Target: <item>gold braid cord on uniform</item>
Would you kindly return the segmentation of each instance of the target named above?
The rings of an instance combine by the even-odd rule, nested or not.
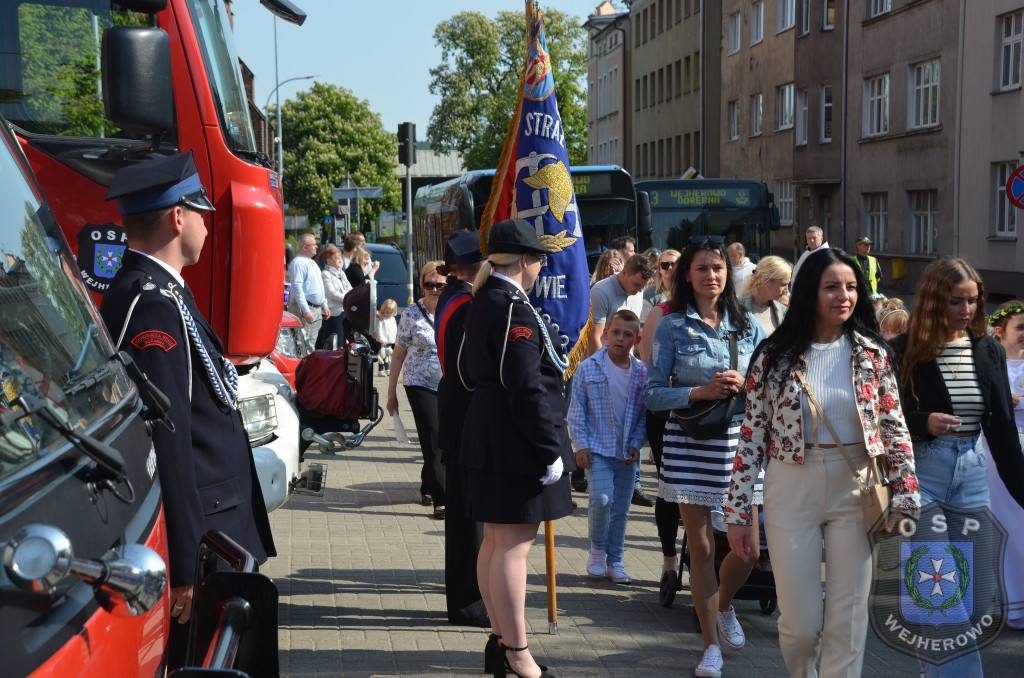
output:
[[[582,329],[578,340],[568,355],[568,367],[563,374],[566,381],[570,379],[575,370],[586,357],[587,346],[593,329],[592,309],[586,323]]]

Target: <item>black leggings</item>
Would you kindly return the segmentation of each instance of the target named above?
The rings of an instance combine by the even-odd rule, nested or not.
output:
[[[655,503],[655,518],[659,538],[661,542],[663,555],[667,557],[673,557],[677,555],[676,543],[678,538],[678,533],[680,514],[678,505],[664,500],[659,496]],[[662,461],[664,432],[667,422],[655,416],[647,410],[646,420],[648,440],[660,476]]]
[[[446,506],[446,474],[438,439],[438,406],[437,393],[424,387],[412,386],[405,386],[407,396],[414,418],[424,463],[421,472],[420,493],[431,495],[435,506]]]

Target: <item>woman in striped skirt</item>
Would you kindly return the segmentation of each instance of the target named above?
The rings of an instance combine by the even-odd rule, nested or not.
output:
[[[744,380],[751,354],[766,335],[761,325],[742,309],[737,300],[724,241],[720,236],[695,236],[677,263],[670,313],[658,325],[651,348],[644,404],[652,411],[681,409],[727,398],[744,390]],[[694,675],[720,677],[723,664],[718,635],[731,647],[738,650],[746,641],[731,604],[733,595],[746,580],[753,566],[730,553],[720,567],[720,585],[715,578],[711,509],[726,502],[744,407],[743,398],[738,399],[730,426],[718,437],[708,440],[690,439],[676,422],[670,420],[665,429],[663,458],[659,483],[659,497],[679,505],[690,555],[690,590],[704,638],[704,655]],[[730,333],[736,333],[736,368],[731,370]]]

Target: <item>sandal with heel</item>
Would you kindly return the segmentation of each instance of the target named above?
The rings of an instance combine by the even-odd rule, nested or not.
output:
[[[488,674],[495,675],[501,663],[500,651],[501,643],[499,642],[502,637],[491,632],[485,646],[484,653],[484,673]]]
[[[497,678],[504,678],[510,674],[522,678],[524,678],[510,666],[507,655],[504,655],[505,651],[518,652],[527,650],[528,646],[517,648],[505,646],[499,642],[497,648],[503,652],[503,663],[497,667],[493,675]],[[541,669],[541,678],[557,678],[557,675],[549,670],[548,667],[543,665],[538,662],[538,667]]]

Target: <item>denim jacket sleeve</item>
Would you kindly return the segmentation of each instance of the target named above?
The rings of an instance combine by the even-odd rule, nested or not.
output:
[[[629,399],[626,405],[634,411],[630,412],[634,418],[633,425],[628,436],[627,447],[633,447],[640,450],[647,441],[646,422],[646,410],[643,404],[643,393],[646,380],[647,370],[643,363],[633,359],[634,373],[631,379]],[[636,384],[637,388],[632,387]]]
[[[644,403],[648,409],[655,411],[668,410],[690,406],[690,392],[693,386],[669,385],[675,365],[675,345],[676,323],[671,321],[672,314],[663,319],[658,325],[651,348],[650,360],[647,372],[647,384],[644,397]]]

